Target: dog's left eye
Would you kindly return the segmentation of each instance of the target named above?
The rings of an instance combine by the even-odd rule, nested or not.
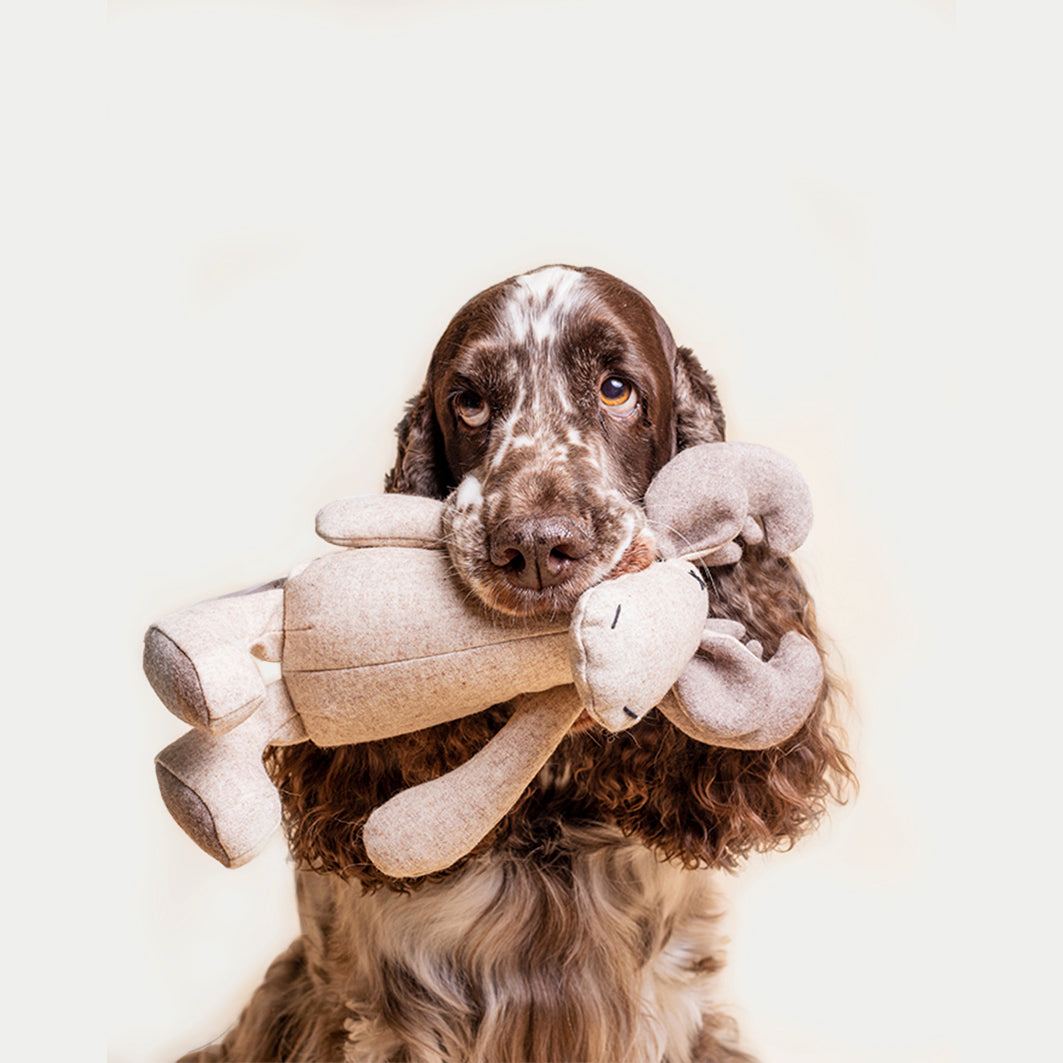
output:
[[[633,386],[622,378],[611,376],[604,379],[600,385],[599,398],[603,406],[615,413],[625,413],[634,408],[638,401],[638,395]]]
[[[454,400],[454,407],[458,416],[467,426],[475,428],[484,426],[490,418],[490,408],[488,404],[482,397],[471,391],[465,391],[456,396]]]

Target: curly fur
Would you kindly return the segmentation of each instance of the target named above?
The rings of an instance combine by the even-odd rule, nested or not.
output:
[[[273,966],[240,1021],[222,1044],[187,1059],[415,1061],[426,1063],[581,1060],[688,1063],[747,1059],[712,997],[712,976],[722,962],[715,926],[718,909],[707,869],[734,869],[748,853],[789,846],[814,827],[830,800],[841,799],[852,772],[832,716],[838,684],[828,676],[814,711],[791,740],[768,750],[722,749],[692,741],[655,711],[634,729],[611,736],[595,728],[574,729],[524,796],[470,855],[445,871],[412,881],[386,878],[368,861],[360,832],[370,812],[398,791],[461,765],[504,724],[511,706],[503,705],[455,722],[386,740],[325,750],[308,743],[271,749],[267,765],[282,795],[288,841],[299,866],[299,903],[305,933]],[[724,437],[724,418],[712,380],[671,334],[643,297],[598,271],[584,271],[599,300],[643,308],[629,331],[642,356],[671,362],[670,407],[645,429],[657,440],[652,472],[666,459],[661,432],[671,434],[667,451]],[[785,632],[795,629],[820,644],[812,602],[793,564],[754,545],[737,564],[707,570],[714,614],[740,620],[770,655]],[[433,388],[449,337],[468,335],[471,318],[496,328],[507,281],[464,307],[437,349],[426,385],[399,427],[398,462],[386,480],[388,490],[444,497],[461,482]]]

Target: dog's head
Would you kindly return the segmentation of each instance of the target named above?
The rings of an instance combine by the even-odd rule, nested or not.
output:
[[[615,568],[628,551],[647,551],[640,500],[655,473],[683,446],[723,439],[724,417],[711,380],[686,351],[677,348],[667,325],[644,295],[613,277],[595,269],[549,266],[497,284],[471,299],[450,322],[433,354],[424,388],[412,402],[399,430],[399,459],[387,482],[388,490],[446,498],[445,523],[450,554],[460,576],[488,605],[508,613],[527,614],[570,610],[581,593]]]

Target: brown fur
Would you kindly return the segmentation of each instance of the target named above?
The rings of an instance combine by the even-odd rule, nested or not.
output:
[[[446,871],[407,882],[386,878],[368,861],[360,832],[370,812],[395,793],[455,768],[486,743],[509,716],[506,704],[449,724],[390,739],[332,749],[306,744],[272,749],[267,765],[282,794],[287,835],[300,871],[300,907],[305,933],[275,964],[230,1037],[198,1058],[236,1060],[413,1060],[436,1063],[575,1060],[689,1063],[747,1059],[712,999],[712,976],[722,961],[715,930],[716,906],[706,869],[735,868],[747,853],[789,846],[815,826],[830,799],[840,797],[852,774],[831,715],[837,684],[829,678],[814,711],[793,738],[768,750],[724,749],[700,744],[678,731],[656,710],[632,730],[611,736],[594,727],[574,729],[520,801],[471,854]],[[601,444],[630,475],[624,493],[636,502],[650,477],[677,448],[723,438],[724,418],[712,381],[687,350],[675,348],[667,328],[642,295],[597,271],[584,271],[599,311],[623,341],[626,364],[640,360],[646,409],[640,423],[617,427],[601,418]],[[464,307],[439,343],[425,387],[400,425],[397,462],[387,489],[445,497],[472,468],[484,470],[490,443],[456,427],[438,387],[450,364],[499,330],[508,281]],[[795,629],[820,644],[812,602],[792,563],[748,546],[740,563],[708,570],[713,614],[739,620],[770,656],[784,633]],[[496,358],[494,373],[514,371]],[[504,402],[502,381],[492,401]],[[640,439],[642,457],[630,457]]]

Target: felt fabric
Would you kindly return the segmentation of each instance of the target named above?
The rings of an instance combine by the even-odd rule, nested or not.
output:
[[[543,690],[571,681],[567,622],[518,619],[488,611],[457,582],[443,551],[392,547],[383,547],[330,554],[302,568],[288,579],[285,598],[285,636],[282,666],[290,694],[314,743],[327,746],[385,738],[452,720],[525,692]]]
[[[372,812],[362,832],[368,855],[375,865],[386,874],[398,878],[412,878],[442,870],[473,849],[501,819],[535,777],[580,714],[583,707],[573,687],[569,685],[520,698],[512,716],[494,738],[463,765],[439,778],[401,792]]]

